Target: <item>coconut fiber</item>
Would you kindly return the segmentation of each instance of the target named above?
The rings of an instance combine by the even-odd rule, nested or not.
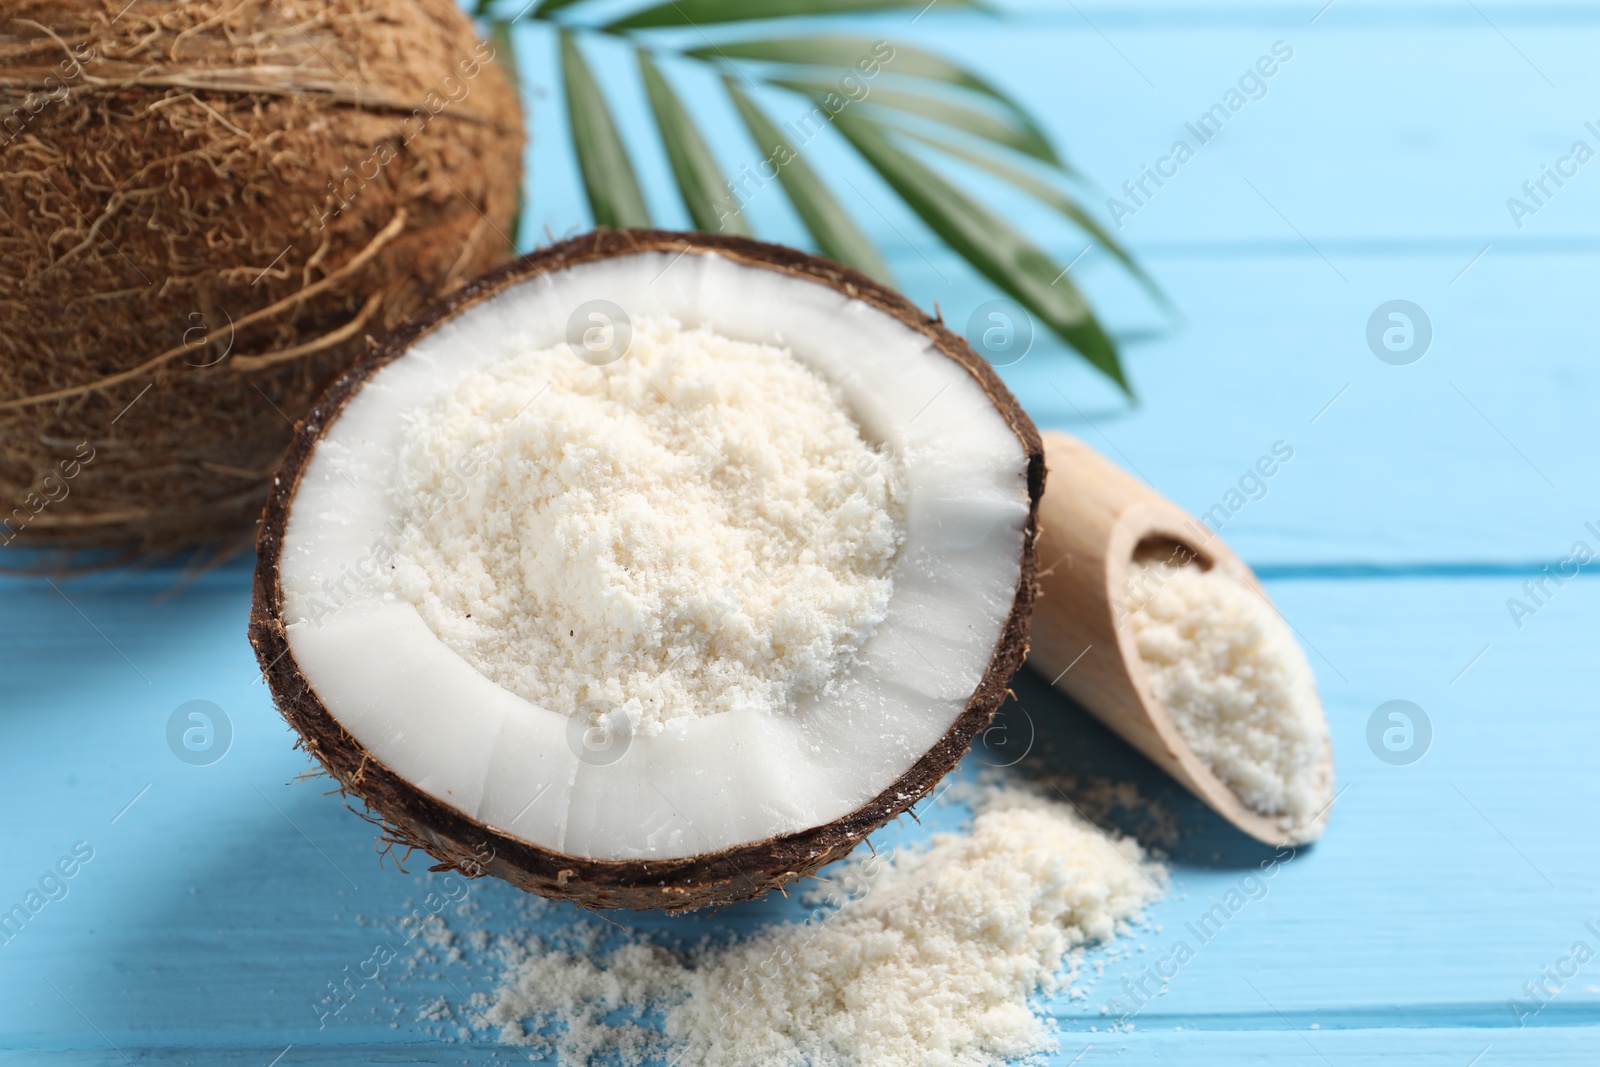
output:
[[[495,61],[496,46],[479,40],[452,0],[199,0],[182,4],[104,0],[11,0],[0,28],[0,544],[177,546],[248,538],[278,461],[315,396],[374,339],[506,255],[520,177],[521,123],[514,93]]]

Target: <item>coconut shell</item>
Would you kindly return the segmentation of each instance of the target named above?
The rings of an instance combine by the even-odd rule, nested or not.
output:
[[[959,336],[899,295],[849,268],[790,249],[736,237],[643,230],[599,231],[559,244],[501,267],[431,307],[350,368],[315,404],[290,446],[265,510],[259,541],[249,636],[274,698],[306,750],[386,829],[385,842],[423,850],[438,861],[437,869],[454,869],[470,877],[495,875],[531,892],[596,908],[688,910],[751,898],[799,879],[848,854],[866,835],[911,807],[956,765],[985,728],[1007,695],[1007,683],[1026,655],[1028,624],[1036,595],[1037,512],[1046,479],[1041,440],[1035,427],[991,367]],[[493,830],[414,786],[377,759],[340,725],[303,676],[290,650],[281,611],[280,552],[295,494],[318,438],[370,376],[448,319],[507,288],[534,276],[639,251],[683,252],[687,248],[825,284],[871,305],[930,338],[937,350],[973,375],[1007,422],[1027,457],[1030,506],[1015,598],[989,666],[963,712],[939,742],[879,796],[836,821],[804,831],[708,854],[661,861],[597,861],[566,856]]]
[[[510,255],[523,134],[516,94],[453,0],[216,0],[130,5],[124,0],[11,0],[0,22],[0,359],[0,544],[177,546],[248,539],[272,473],[310,403],[358,354],[425,304]]]

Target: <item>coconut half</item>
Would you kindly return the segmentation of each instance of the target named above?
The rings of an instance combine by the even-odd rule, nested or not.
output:
[[[389,836],[471,876],[494,874],[530,891],[595,907],[689,909],[753,897],[845,856],[865,835],[927,795],[989,723],[1023,657],[1035,589],[1034,539],[1045,468],[1039,434],[989,366],[961,338],[896,294],[844,267],[781,247],[736,238],[648,231],[600,231],[515,261],[449,297],[358,362],[314,406],[279,472],[260,535],[250,637],[278,705],[313,756],[387,825]],[[375,579],[374,547],[394,540],[400,455],[410,418],[475,373],[567,342],[573,313],[600,300],[635,319],[661,315],[733,340],[780,347],[832,386],[867,444],[890,451],[901,465],[900,543],[887,570],[891,589],[881,619],[826,684],[784,708],[745,708],[679,720],[653,733],[537,705],[491,680],[431,630],[416,605]]]

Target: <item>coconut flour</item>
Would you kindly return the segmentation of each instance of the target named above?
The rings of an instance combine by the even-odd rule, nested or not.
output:
[[[412,418],[399,459],[398,497],[412,521],[390,573],[393,593],[413,602],[431,630],[487,678],[538,705],[568,715],[626,714],[640,732],[657,733],[674,719],[741,710],[777,711],[826,686],[883,619],[891,593],[890,566],[902,537],[899,465],[890,453],[865,442],[837,390],[787,351],[654,317],[636,321],[626,356],[603,367],[582,361],[566,345],[525,353],[474,374]],[[465,480],[457,463],[467,454],[489,457]],[[420,498],[448,501],[435,512],[403,505]]]
[[[536,941],[512,946],[505,980],[473,1022],[498,1027],[501,1040],[556,1054],[562,1064],[585,1064],[595,1057],[636,1064],[651,1056],[709,1067],[913,1067],[987,1067],[1056,1048],[1051,1024],[1030,1006],[1033,997],[1072,989],[1084,948],[1113,938],[1164,892],[1168,872],[1131,840],[1106,835],[1064,804],[1029,788],[991,785],[976,788],[970,801],[977,811],[969,833],[936,835],[925,847],[881,856],[861,854],[829,871],[828,889],[838,906],[807,923],[776,925],[733,945],[707,945],[681,954],[631,936],[607,953],[586,945],[564,948]]]
[[[1318,816],[1327,803],[1326,725],[1310,668],[1289,627],[1265,599],[1217,569],[1163,559],[1135,559],[1128,579],[1130,622],[1152,689],[1198,757],[1253,810],[1279,818],[1286,829],[1300,828]]]

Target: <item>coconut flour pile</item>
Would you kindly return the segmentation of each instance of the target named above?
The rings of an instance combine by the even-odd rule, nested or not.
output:
[[[859,855],[830,873],[829,888],[860,887],[812,922],[774,926],[738,944],[706,946],[684,955],[632,938],[606,954],[534,942],[516,946],[504,982],[475,1023],[500,1027],[500,1039],[557,1055],[562,1064],[583,1064],[598,1056],[635,1064],[650,1056],[707,1067],[987,1067],[1056,1048],[1051,1027],[1030,1008],[1030,998],[1070,987],[1083,947],[1112,938],[1165,890],[1167,872],[1129,839],[1113,839],[1079,817],[1070,806],[1027,789],[990,786],[980,789],[970,833],[936,835],[926,847],[889,856]]]
[[[1328,732],[1310,668],[1290,629],[1266,600],[1216,569],[1153,559],[1135,559],[1128,579],[1130,622],[1153,690],[1199,758],[1254,811],[1279,817],[1284,829],[1298,829],[1314,820],[1327,805],[1327,769],[1323,759]]]
[[[492,681],[538,705],[569,715],[626,714],[638,731],[652,734],[678,718],[739,710],[790,708],[798,695],[823,689],[883,619],[891,594],[890,566],[902,537],[900,473],[892,456],[865,443],[837,391],[784,349],[735,341],[661,317],[637,320],[626,356],[602,367],[579,360],[567,346],[524,353],[469,377],[408,425],[397,490],[403,511],[419,517],[407,528],[391,575],[393,592],[413,602],[436,635]],[[441,497],[448,503],[430,516],[410,503]],[[488,456],[469,478],[458,473],[468,456]]]

